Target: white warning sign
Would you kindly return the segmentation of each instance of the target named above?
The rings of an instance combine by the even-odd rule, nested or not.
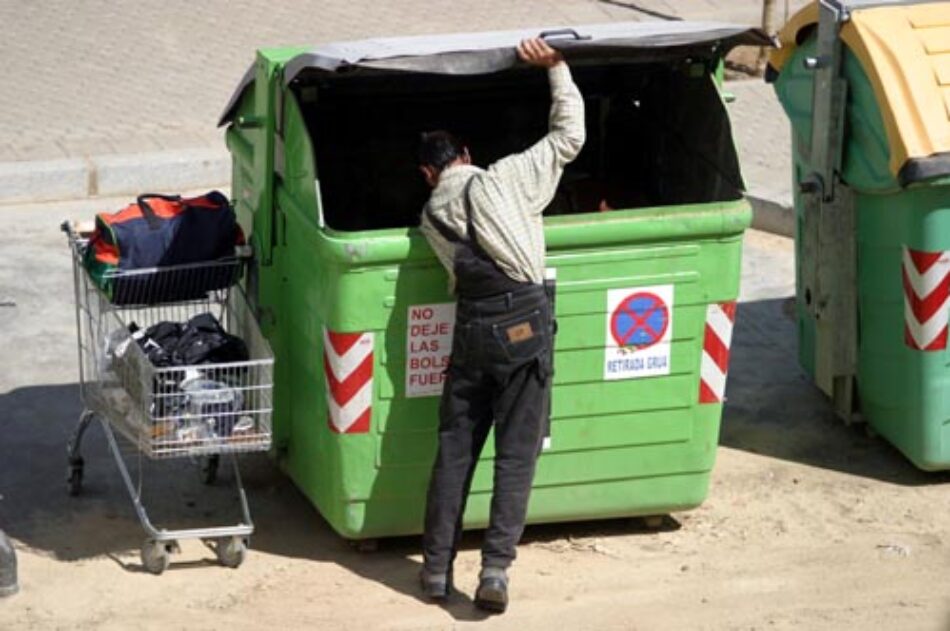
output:
[[[664,285],[638,288],[608,290],[607,304],[607,327],[604,374],[604,380],[627,379],[670,374],[673,319],[673,285]]]
[[[441,396],[445,377],[445,371],[449,364],[455,318],[455,303],[442,304],[412,305],[408,310],[406,365],[406,397]]]

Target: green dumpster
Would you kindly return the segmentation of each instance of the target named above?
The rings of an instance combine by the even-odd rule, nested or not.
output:
[[[274,441],[280,465],[342,537],[361,539],[421,532],[427,483],[436,446],[437,406],[451,342],[454,309],[444,272],[416,227],[428,193],[414,160],[420,130],[451,128],[469,143],[476,163],[483,165],[526,147],[546,133],[549,98],[546,74],[519,64],[513,46],[534,31],[357,41],[305,49],[261,50],[222,116],[233,161],[233,198],[257,253],[249,290],[276,355]],[[715,79],[723,55],[734,45],[769,43],[761,32],[738,26],[678,22],[610,24],[552,31],[545,37],[566,55],[587,104],[588,142],[545,214],[549,276],[556,279],[559,332],[556,345],[552,432],[539,462],[527,521],[532,523],[659,514],[698,506],[705,498],[716,453],[730,339],[739,282],[742,235],[750,221],[728,119]],[[489,439],[464,518],[468,528],[487,524],[493,453]]]
[[[783,47],[772,55],[769,71],[778,97],[791,121],[797,225],[797,298],[801,363],[847,421],[857,412],[922,470],[950,469],[950,352],[947,347],[947,328],[950,309],[950,2],[824,2],[807,7],[791,19],[780,35]]]

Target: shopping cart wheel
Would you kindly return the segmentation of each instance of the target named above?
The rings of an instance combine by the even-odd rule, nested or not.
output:
[[[81,493],[82,487],[83,471],[84,463],[82,458],[78,457],[70,461],[67,476],[67,487],[69,495],[73,496],[77,496]]]
[[[241,537],[224,537],[216,541],[215,551],[220,564],[226,567],[233,568],[237,568],[244,562],[247,551],[247,544],[245,539]]]
[[[158,575],[162,574],[168,567],[170,560],[170,554],[176,545],[172,542],[168,542],[149,540],[146,541],[141,550],[141,560],[144,567],[147,571],[153,574]]]
[[[216,454],[203,459],[201,470],[202,481],[207,485],[211,485],[216,481],[220,462],[220,456]]]

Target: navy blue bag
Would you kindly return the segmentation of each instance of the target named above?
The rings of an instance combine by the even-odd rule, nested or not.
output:
[[[148,194],[139,196],[135,203],[116,213],[99,213],[96,218],[96,227],[86,250],[84,264],[93,280],[106,294],[114,304],[147,304],[201,298],[210,290],[226,287],[236,281],[238,266],[227,262],[235,256],[235,246],[244,244],[244,237],[228,200],[221,192],[213,191],[198,197],[185,199],[179,196]],[[156,271],[160,268],[217,261],[221,264],[198,268]]]

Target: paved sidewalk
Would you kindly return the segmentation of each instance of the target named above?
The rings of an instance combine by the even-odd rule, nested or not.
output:
[[[143,0],[132,5],[96,0],[80,3],[50,0],[40,3],[0,3],[0,22],[5,28],[0,44],[5,90],[0,91],[0,201],[35,198],[35,190],[47,191],[47,197],[70,198],[80,193],[106,195],[140,187],[141,172],[134,167],[159,161],[166,170],[199,171],[198,178],[227,180],[230,172],[220,130],[215,128],[216,119],[257,48],[278,45],[296,45],[375,36],[487,30],[530,26],[658,19],[651,14],[678,15],[689,19],[729,21],[753,24],[761,23],[761,0],[691,0],[485,0],[474,4],[443,0],[405,0],[383,3],[366,0],[306,0],[294,3],[267,3],[254,0],[208,0],[198,3],[181,0]],[[156,176],[151,179],[168,186],[188,187],[204,183]],[[90,174],[90,166],[108,170],[112,179],[102,182]],[[783,22],[785,4],[776,7],[775,24]],[[790,0],[789,12],[804,4],[803,0]],[[102,156],[125,156],[116,164]],[[637,4],[643,11],[632,10],[620,4]],[[186,149],[187,161],[179,156]]]
[[[727,83],[727,90],[737,98],[729,107],[741,164],[747,188],[747,195],[755,212],[754,226],[759,229],[787,236],[794,236],[794,221],[792,189],[791,129],[789,122],[770,85],[761,80],[749,80]]]

